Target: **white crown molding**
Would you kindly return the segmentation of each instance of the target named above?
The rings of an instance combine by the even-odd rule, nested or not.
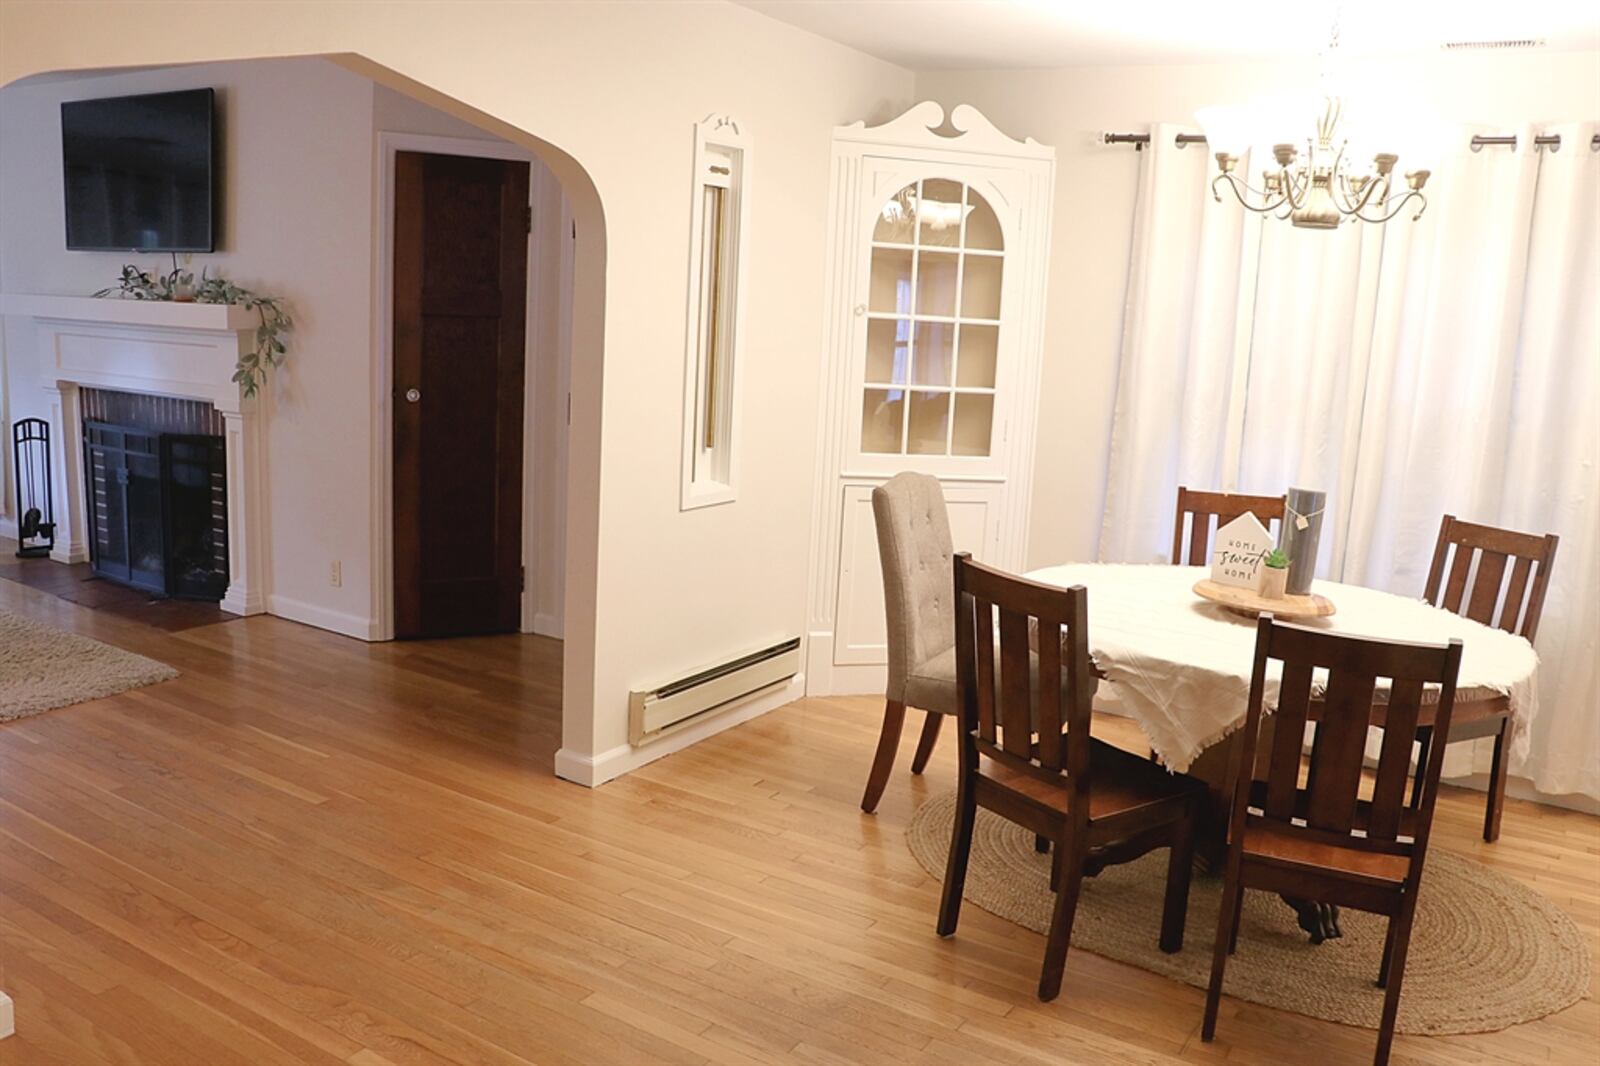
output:
[[[1040,144],[1030,137],[1019,141],[1002,132],[976,108],[968,104],[957,105],[949,114],[949,125],[955,132],[952,136],[939,132],[946,124],[946,111],[937,101],[927,100],[915,105],[897,117],[877,126],[869,126],[863,121],[835,128],[835,141],[858,141],[879,146],[892,145],[925,149],[942,149],[999,156],[1038,159],[1054,159],[1054,149]]]

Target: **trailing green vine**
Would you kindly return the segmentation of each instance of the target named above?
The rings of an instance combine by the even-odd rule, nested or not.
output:
[[[293,319],[284,308],[281,298],[262,295],[203,269],[198,283],[192,272],[176,267],[168,274],[156,275],[129,264],[123,266],[117,284],[95,292],[94,297],[118,296],[126,299],[232,305],[257,312],[259,318],[252,349],[239,357],[232,377],[246,397],[254,396],[266,378],[268,369],[280,367],[286,354],[285,336],[293,329]]]

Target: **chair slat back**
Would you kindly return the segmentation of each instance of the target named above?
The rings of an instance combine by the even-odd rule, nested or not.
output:
[[[1234,833],[1243,832],[1253,777],[1264,764],[1266,777],[1259,817],[1288,832],[1299,832],[1367,850],[1392,850],[1400,833],[1408,781],[1412,778],[1411,755],[1426,685],[1439,686],[1434,728],[1444,736],[1448,731],[1462,646],[1458,640],[1446,645],[1415,644],[1346,636],[1277,622],[1270,615],[1260,618],[1249,706],[1235,784]],[[1444,745],[1432,745],[1427,764],[1414,771],[1421,782],[1421,809],[1410,854],[1421,857],[1437,789]],[[1256,748],[1265,706],[1270,659],[1282,664],[1269,756],[1258,765]],[[1360,801],[1364,750],[1370,724],[1385,725],[1372,798],[1363,813]],[[1304,786],[1300,782],[1301,754],[1308,718],[1314,725],[1312,766]],[[1389,680],[1387,699],[1374,706],[1380,679]],[[1320,714],[1309,714],[1320,683]]]
[[[1075,791],[1088,791],[1090,707],[1095,684],[1087,647],[1086,590],[1080,586],[1066,589],[1030,581],[972,561],[965,552],[954,559],[957,675],[963,730],[976,736],[981,752],[1014,765],[1028,765],[1045,776],[1069,775]]]
[[[1216,529],[1245,513],[1252,513],[1275,537],[1284,515],[1286,497],[1278,497],[1199,491],[1181,487],[1178,491],[1171,561],[1173,565],[1209,566],[1212,540]]]
[[[1541,536],[1470,523],[1444,515],[1425,590],[1425,598],[1431,604],[1491,626],[1535,640],[1551,570],[1559,539],[1554,533]]]

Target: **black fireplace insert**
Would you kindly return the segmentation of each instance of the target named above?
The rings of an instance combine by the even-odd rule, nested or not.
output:
[[[167,597],[219,601],[228,587],[225,454],[222,436],[162,432],[90,420],[84,421],[84,439],[92,570],[99,576]]]

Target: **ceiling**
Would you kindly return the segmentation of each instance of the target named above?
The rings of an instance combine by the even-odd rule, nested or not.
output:
[[[1546,49],[1600,48],[1600,4],[1567,0],[1456,0],[1452,3],[1361,0],[1340,5],[1245,3],[1218,0],[984,0],[734,0],[744,6],[910,69],[1019,68],[1115,64],[1194,63],[1312,56],[1327,47],[1338,10],[1340,51],[1347,55],[1435,52],[1448,42],[1491,42],[1518,39],[1542,40]]]

